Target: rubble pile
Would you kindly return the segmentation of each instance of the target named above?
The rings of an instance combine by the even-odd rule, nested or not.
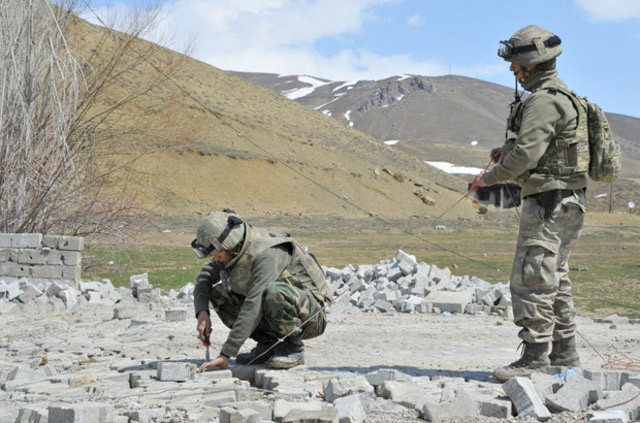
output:
[[[9,422],[229,422],[244,423],[267,422],[395,422],[444,421],[455,418],[472,418],[476,422],[510,419],[514,416],[525,421],[574,421],[579,418],[592,422],[627,422],[640,418],[640,375],[634,372],[552,368],[527,378],[514,378],[501,385],[487,377],[474,377],[473,371],[451,375],[446,372],[417,372],[376,365],[374,355],[366,366],[347,368],[314,367],[312,363],[287,370],[273,370],[260,366],[240,366],[232,362],[229,369],[197,372],[204,350],[194,339],[193,283],[167,293],[153,287],[146,274],[131,276],[129,288],[115,288],[109,281],[35,280],[27,278],[0,278],[0,423]],[[373,265],[349,266],[342,269],[325,268],[327,280],[335,291],[335,303],[329,310],[329,320],[353,313],[455,315],[465,314],[498,315],[508,319],[509,293],[504,284],[492,285],[478,278],[452,275],[449,269],[417,262],[411,255],[399,250],[393,259]],[[615,323],[621,325],[639,322],[622,318]],[[227,333],[218,321],[217,333]]]
[[[510,295],[506,284],[491,284],[474,276],[455,276],[448,267],[442,268],[422,262],[418,263],[414,256],[399,250],[393,259],[382,261],[376,265],[363,265],[357,266],[349,265],[342,269],[330,267],[325,268],[325,275],[336,296],[334,308],[340,311],[349,311],[354,308],[366,312],[398,312],[490,314],[506,315],[511,309]]]

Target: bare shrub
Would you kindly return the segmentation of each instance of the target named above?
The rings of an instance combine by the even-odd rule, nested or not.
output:
[[[142,181],[130,165],[149,152],[149,147],[139,140],[144,129],[124,119],[133,103],[153,90],[176,65],[156,58],[158,47],[137,38],[153,24],[158,8],[149,8],[129,16],[124,32],[92,26],[80,21],[76,15],[79,4],[74,0],[60,0],[53,4],[46,0],[1,0],[0,5],[0,232],[47,232],[53,229],[74,234],[116,233],[130,225],[140,223],[145,212],[133,206]],[[157,76],[136,81],[135,74],[146,69]],[[76,31],[79,25],[90,29],[80,34]]]

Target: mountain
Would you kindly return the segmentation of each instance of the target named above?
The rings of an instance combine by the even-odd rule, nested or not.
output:
[[[237,75],[332,117],[381,140],[403,140],[415,142],[442,142],[467,145],[476,140],[476,146],[488,148],[501,144],[509,105],[514,97],[514,89],[471,78],[451,75],[436,77],[413,75],[399,75],[376,81],[359,81],[355,82],[333,81],[308,76],[239,72],[232,72]],[[640,160],[640,119],[619,114],[607,113],[616,137],[626,155]]]
[[[132,40],[132,46],[113,73],[119,78],[106,84],[100,100],[108,105],[117,104],[124,98],[131,98],[101,125],[117,135],[111,139],[125,144],[125,150],[130,149],[129,173],[119,178],[136,184],[137,191],[126,195],[132,205],[147,207],[166,217],[200,216],[227,206],[246,216],[330,216],[367,218],[371,215],[396,218],[417,217],[428,218],[442,214],[466,192],[466,181],[426,165],[423,161],[312,109],[215,67],[142,40]],[[102,28],[78,19],[69,41],[79,53],[94,60],[107,60],[114,48],[127,37],[109,32]],[[474,218],[477,214],[472,204],[467,200],[446,213],[448,218]],[[158,71],[162,64],[171,64],[170,72]],[[122,195],[114,181],[113,195]],[[137,97],[129,94],[137,90],[141,93]]]
[[[504,138],[505,120],[514,97],[514,89],[471,78],[450,75],[437,77],[414,75],[399,75],[376,81],[333,81],[307,76],[238,72],[232,73],[271,90],[334,119],[348,127],[360,130],[422,160],[451,162],[455,164],[483,168],[487,166],[489,149],[502,145]],[[621,178],[613,185],[590,182],[590,190],[598,200],[591,203],[597,209],[608,208],[602,201],[603,193],[613,192],[615,202],[624,207],[630,199],[640,199],[640,119],[619,114],[607,113],[616,141],[620,144],[623,156]]]

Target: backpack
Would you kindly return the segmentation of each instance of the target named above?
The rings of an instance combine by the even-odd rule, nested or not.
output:
[[[621,167],[620,156],[620,147],[615,141],[608,121],[602,109],[595,103],[589,102],[586,97],[580,97],[575,92],[564,89],[560,87],[554,87],[546,89],[551,92],[560,92],[570,98],[579,116],[582,114],[579,109],[581,105],[586,109],[587,123],[587,132],[589,156],[588,174],[591,180],[601,182],[611,182],[617,179]]]
[[[603,111],[597,104],[589,102],[585,99],[587,110],[587,117],[590,161],[588,173],[590,178],[595,181],[608,182],[614,181],[618,176],[621,167],[620,158],[620,147],[615,141],[608,121]]]

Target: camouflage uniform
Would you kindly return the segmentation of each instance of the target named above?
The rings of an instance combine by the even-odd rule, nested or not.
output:
[[[578,112],[584,120],[584,110],[578,109],[570,97],[565,94],[566,86],[558,79],[556,70],[536,71],[523,85],[533,94],[517,107],[514,115],[510,119],[518,136],[511,149],[505,152],[503,160],[483,176],[483,182],[488,185],[508,180],[516,180],[522,184],[523,204],[517,245],[510,280],[515,323],[523,328],[519,334],[520,338],[529,343],[543,343],[573,337],[575,312],[571,292],[571,282],[568,276],[568,259],[571,250],[580,235],[586,209],[584,190],[586,186],[586,172],[585,159],[588,166],[588,152],[585,139],[575,145],[576,161],[580,161],[580,170],[557,175],[548,170],[553,162],[564,161],[564,157],[558,158],[557,139],[575,141],[579,121]],[[562,91],[554,90],[558,86]]]
[[[196,316],[203,310],[208,311],[210,302],[223,323],[231,330],[220,352],[230,357],[235,356],[246,339],[250,337],[259,342],[273,343],[286,335],[303,339],[313,338],[323,333],[326,325],[324,305],[331,301],[331,295],[325,283],[322,270],[316,261],[291,238],[245,224],[246,234],[240,250],[233,260],[223,267],[212,260],[202,270],[198,276],[194,296]]]

